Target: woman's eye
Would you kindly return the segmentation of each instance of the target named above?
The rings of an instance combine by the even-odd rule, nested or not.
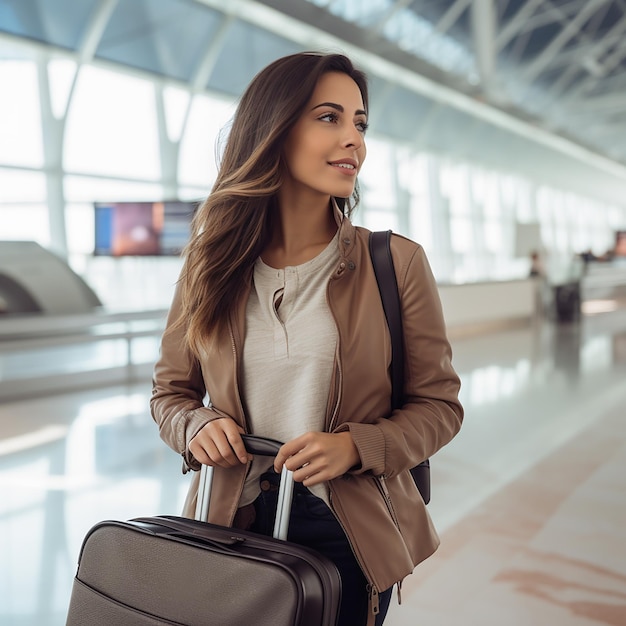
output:
[[[318,118],[321,121],[333,123],[339,123],[339,115],[334,112],[329,112],[322,115]],[[363,134],[367,131],[368,127],[368,123],[364,121],[359,121],[355,123],[356,128]]]
[[[323,121],[336,122],[338,121],[338,117],[336,113],[330,112],[321,116],[319,119]]]

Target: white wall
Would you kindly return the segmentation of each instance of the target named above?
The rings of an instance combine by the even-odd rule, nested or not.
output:
[[[447,326],[451,330],[487,325],[529,320],[534,316],[537,309],[536,300],[536,281],[529,279],[513,281],[485,282],[457,285],[440,285],[439,290]]]

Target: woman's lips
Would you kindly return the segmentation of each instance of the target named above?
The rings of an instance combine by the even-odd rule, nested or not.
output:
[[[346,160],[341,160],[330,162],[329,161],[329,165],[340,171],[343,175],[354,176],[357,172],[357,163],[350,159],[344,159]]]

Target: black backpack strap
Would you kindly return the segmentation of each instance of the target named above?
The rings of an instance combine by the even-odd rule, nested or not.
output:
[[[403,403],[404,365],[404,352],[401,307],[390,244],[392,230],[369,233],[369,245],[371,258],[380,294],[384,311],[391,337],[392,351],[392,409],[400,408]]]

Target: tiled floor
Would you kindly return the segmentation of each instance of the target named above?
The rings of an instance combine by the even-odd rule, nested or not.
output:
[[[388,626],[503,626],[626,626],[626,315],[623,311],[583,318],[580,324],[556,326],[551,323],[453,341],[456,366],[462,377],[466,421],[458,437],[433,458],[433,499],[429,508],[443,539],[439,551],[404,581],[401,607],[393,600]],[[55,626],[63,624],[82,537],[100,519],[179,513],[188,479],[180,474],[180,459],[163,444],[147,411],[150,383],[103,389],[0,405],[0,624],[8,626]]]

